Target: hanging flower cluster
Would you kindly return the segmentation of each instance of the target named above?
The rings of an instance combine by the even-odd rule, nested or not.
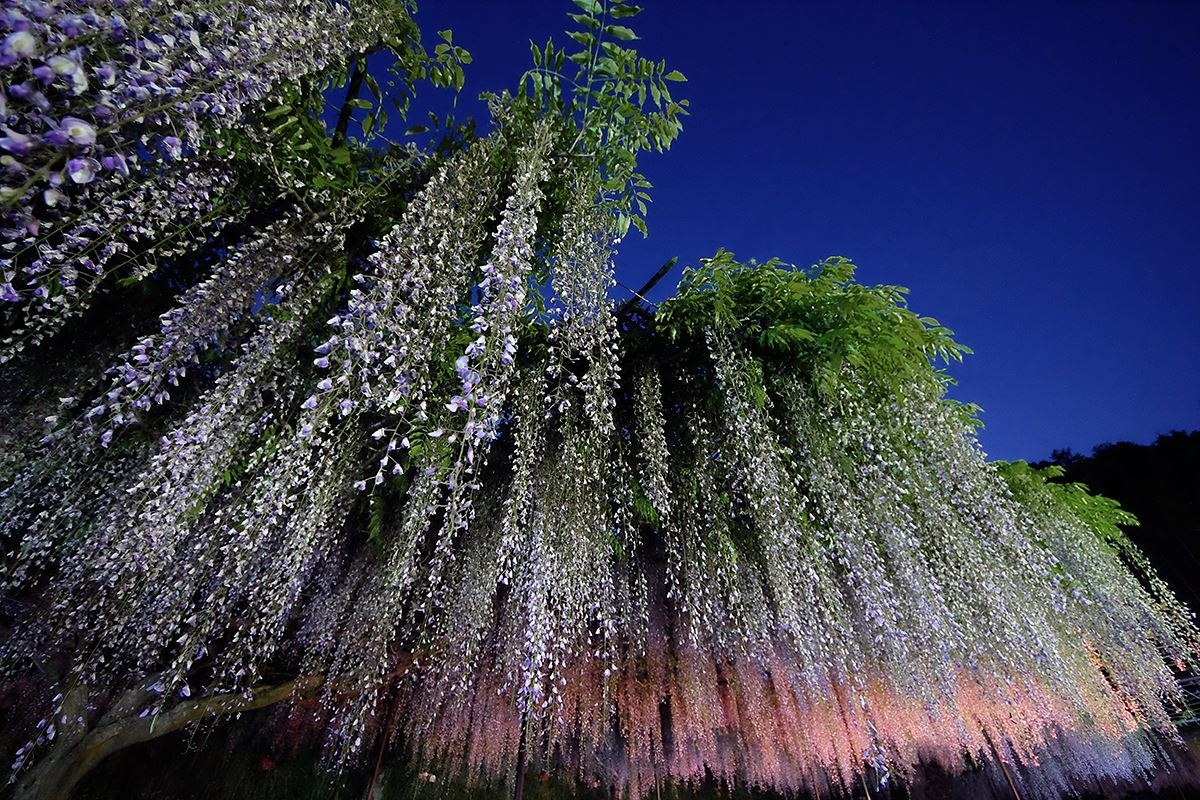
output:
[[[1032,796],[1052,796],[1085,776],[1130,780],[1161,761],[1175,684],[1164,659],[1191,661],[1197,632],[1164,587],[1135,579],[1111,537],[1068,508],[1044,500],[1041,478],[1010,486],[984,456],[926,357],[948,342],[895,303],[892,293],[854,286],[843,263],[809,274],[772,265],[745,270],[723,256],[691,276],[652,328],[619,331],[605,292],[611,281],[611,232],[581,172],[550,239],[538,239],[554,127],[513,123],[437,168],[372,254],[307,370],[291,369],[318,307],[314,272],[291,267],[338,249],[335,226],[306,237],[286,218],[237,247],[117,363],[101,412],[84,414],[80,428],[170,401],[167,386],[280,275],[279,310],[260,321],[237,359],[153,445],[93,450],[85,437],[58,434],[2,494],[9,592],[43,585],[44,601],[3,647],[8,665],[67,650],[78,654],[72,679],[102,686],[157,675],[149,714],[193,693],[252,687],[265,665],[283,657],[324,678],[332,744],[347,758],[362,749],[384,697],[422,758],[462,766],[475,777],[510,773],[521,747],[550,767],[646,792],[663,780],[725,779],[787,791],[849,789],[865,774],[909,776],[917,763],[1005,762]],[[552,298],[546,317],[533,316],[525,295],[538,250],[548,246]],[[774,308],[770,320],[741,317],[738,308]]]
[[[351,6],[324,1],[243,3],[90,3],[85,6],[26,0],[7,6],[0,18],[0,65],[6,77],[0,100],[0,155],[3,244],[0,254],[0,300],[7,315],[21,314],[26,320],[3,341],[1,360],[38,341],[78,307],[108,273],[121,272],[130,259],[120,255],[153,247],[162,258],[210,233],[218,221],[229,222],[231,209],[217,213],[230,180],[220,152],[224,144],[213,133],[237,125],[281,85],[341,65],[346,53],[364,49],[389,28],[391,12],[367,2]]]
[[[171,387],[178,387],[190,368],[257,304],[271,303],[276,292],[287,292],[287,284],[278,285],[278,280],[307,272],[308,264],[295,264],[296,258],[312,260],[312,250],[333,245],[329,235],[299,232],[309,221],[294,213],[256,232],[219,263],[210,276],[181,294],[176,305],[160,316],[160,331],[142,338],[117,358],[117,363],[109,369],[110,383],[103,395],[93,400],[82,417],[89,434],[101,429],[100,440],[106,447],[116,430],[133,419],[135,415],[170,400]]]
[[[589,424],[556,401],[545,376],[532,377],[524,394],[545,396],[546,415],[527,397],[514,409],[512,482],[484,504],[463,555],[444,641],[422,646],[427,663],[398,703],[423,754],[485,777],[510,771],[523,742],[548,769],[570,769],[586,781],[616,782],[643,796],[664,780],[702,781],[706,776],[782,791],[849,792],[863,779],[910,778],[920,762],[960,771],[970,761],[1005,766],[1027,796],[1056,797],[1085,780],[1135,781],[1167,758],[1158,737],[1171,737],[1170,706],[1180,696],[1167,660],[1194,663],[1198,638],[1187,614],[1159,582],[1140,583],[1123,561],[1111,523],[1083,520],[1037,474],[1013,485],[984,458],[960,409],[946,403],[937,374],[913,369],[930,341],[891,355],[910,358],[899,385],[872,374],[881,364],[844,365],[831,394],[813,378],[823,356],[770,358],[747,345],[745,333],[710,318],[675,328],[703,334],[691,343],[699,362],[668,350],[676,377],[667,382],[664,360],[650,357],[620,407],[631,411],[609,453],[596,484],[579,443]],[[822,336],[850,321],[828,316],[856,292],[769,265],[790,293],[804,295],[808,320],[780,320]],[[687,314],[719,292],[688,288],[664,316]],[[438,680],[448,673],[471,676],[465,687],[449,693]],[[876,333],[903,341],[906,323]],[[876,301],[880,318],[898,310]]]
[[[570,124],[521,99],[496,99],[495,133],[327,196],[318,210],[299,199],[253,208],[222,206],[237,181],[215,142],[280,83],[313,73],[378,32],[384,12],[323,3],[96,5],[84,15],[29,0],[4,12],[6,170],[4,291],[9,355],[36,344],[132,251],[157,248],[170,257],[210,245],[145,328],[103,351],[105,368],[72,365],[70,397],[40,390],[22,407],[50,426],[31,442],[26,422],[0,422],[22,454],[0,471],[0,587],[24,601],[0,647],[5,675],[48,661],[65,664],[57,706],[15,761],[19,770],[53,744],[68,694],[82,690],[98,709],[129,688],[140,715],[165,715],[192,698],[254,692],[268,674],[318,675],[330,754],[339,764],[363,751],[384,728],[419,757],[479,780],[511,775],[521,759],[645,796],[662,782],[706,779],[821,795],[913,774],[920,763],[1000,765],[1029,797],[1055,797],[1083,779],[1134,780],[1164,761],[1177,689],[1171,667],[1195,664],[1200,638],[1188,614],[1118,531],[1119,509],[1022,466],[987,463],[966,409],[948,402],[931,358],[961,354],[946,331],[906,310],[900,289],[857,285],[845,259],[800,271],[775,262],[747,268],[723,252],[687,274],[676,297],[636,321],[615,311],[609,298],[620,220]],[[154,264],[137,260],[132,277],[147,277]]]

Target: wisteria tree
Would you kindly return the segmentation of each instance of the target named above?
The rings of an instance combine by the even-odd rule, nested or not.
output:
[[[427,149],[391,144],[382,135],[385,98],[402,114],[419,83],[460,86],[467,55],[446,32],[429,55],[406,7],[380,0],[216,2],[18,0],[3,10],[0,398],[0,584],[4,602],[0,666],[7,681],[24,681],[41,720],[14,758],[18,797],[65,797],[89,769],[116,750],[218,715],[319,697],[330,770],[391,743],[468,781],[507,779],[535,763],[639,797],[666,781],[720,780],[784,791],[837,792],[936,763],[951,771],[988,763],[1027,796],[1056,796],[1080,780],[1134,780],[1167,763],[1176,669],[1194,665],[1200,638],[1187,613],[1120,532],[1121,509],[1021,464],[989,464],[975,440],[972,409],[949,401],[936,363],[965,352],[938,323],[908,311],[901,288],[856,284],[851,262],[741,264],[724,250],[685,273],[676,296],[657,307],[610,301],[615,251],[631,227],[642,228],[649,185],[637,170],[639,153],[670,147],[687,107],[670,94],[681,75],[631,50],[633,5],[575,0],[573,49],[539,48],[515,95],[493,95],[489,133],[453,128]],[[396,86],[385,90],[361,63],[380,50],[391,53]],[[335,131],[321,123],[325,96],[348,86]],[[355,107],[367,108],[360,137],[348,132]]]

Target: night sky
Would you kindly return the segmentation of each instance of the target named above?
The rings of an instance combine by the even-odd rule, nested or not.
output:
[[[960,383],[953,395],[983,406],[983,445],[992,458],[1036,460],[1063,446],[1086,452],[1095,444],[1116,440],[1151,441],[1158,432],[1200,426],[1200,30],[1200,2],[914,3],[651,3],[633,22],[642,54],[685,72],[690,81],[673,93],[691,100],[691,116],[671,153],[645,157],[644,170],[655,185],[648,240],[632,231],[618,253],[618,279],[635,289],[671,255],[687,266],[725,246],[743,259],[776,257],[805,266],[833,254],[851,257],[863,282],[907,285],[913,310],[937,318],[977,353],[950,370]],[[458,113],[485,117],[477,93],[514,87],[529,63],[529,40],[564,39],[570,2],[426,2],[416,17],[432,43],[435,30],[448,27],[474,56]],[[678,268],[650,296],[658,300],[674,291]]]

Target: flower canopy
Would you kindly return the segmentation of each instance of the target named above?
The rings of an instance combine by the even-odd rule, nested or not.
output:
[[[643,796],[661,781],[705,779],[822,795],[936,763],[950,770],[1000,761],[1030,795],[1054,796],[1084,779],[1132,780],[1163,763],[1178,691],[1171,668],[1193,663],[1199,638],[1189,616],[1121,534],[1119,508],[1022,465],[989,464],[975,439],[971,410],[945,398],[947,379],[931,362],[963,353],[940,326],[907,310],[900,288],[860,286],[844,258],[801,270],[776,261],[745,266],[723,251],[685,274],[676,296],[656,309],[610,301],[614,257],[641,185],[626,156],[598,155],[589,125],[663,147],[678,129],[665,68],[617,46],[603,79],[653,85],[651,112],[598,90],[581,124],[549,80],[565,59],[547,47],[529,81],[539,91],[493,98],[493,133],[450,138],[434,152],[330,145],[316,115],[323,81],[383,41],[411,66],[416,46],[403,11],[369,3],[88,3],[84,8],[26,0],[3,12],[4,129],[3,382],[0,477],[0,581],[14,604],[0,656],[7,675],[56,662],[62,694],[16,762],[21,769],[55,739],[65,693],[83,686],[101,709],[114,692],[142,687],[137,713],[162,715],[193,698],[245,693],[280,674],[318,676],[331,760],[344,764],[380,738],[474,780],[511,775],[521,758]],[[583,2],[585,27],[622,41],[626,30]],[[98,301],[145,287],[151,309]]]

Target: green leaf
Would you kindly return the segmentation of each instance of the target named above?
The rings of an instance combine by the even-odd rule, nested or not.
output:
[[[687,78],[679,70],[672,70],[663,76],[664,80],[680,82],[686,82]]]
[[[382,93],[379,85],[376,79],[369,73],[364,73],[364,77],[367,84],[374,97],[378,100],[382,98]]]
[[[603,7],[599,0],[571,0],[575,5],[590,14],[597,15],[603,13]]]
[[[604,27],[605,33],[621,41],[631,41],[639,38],[633,30],[627,27],[618,25],[608,25]]]
[[[571,13],[567,15],[578,24],[583,25],[592,30],[599,30],[601,26],[598,20],[593,16],[586,14],[581,14]]]
[[[606,41],[601,43],[601,47],[605,53],[615,59],[619,58],[627,51],[615,42]]]
[[[640,6],[619,3],[615,3],[609,7],[608,12],[609,16],[615,19],[625,18],[635,16],[643,10]]]

